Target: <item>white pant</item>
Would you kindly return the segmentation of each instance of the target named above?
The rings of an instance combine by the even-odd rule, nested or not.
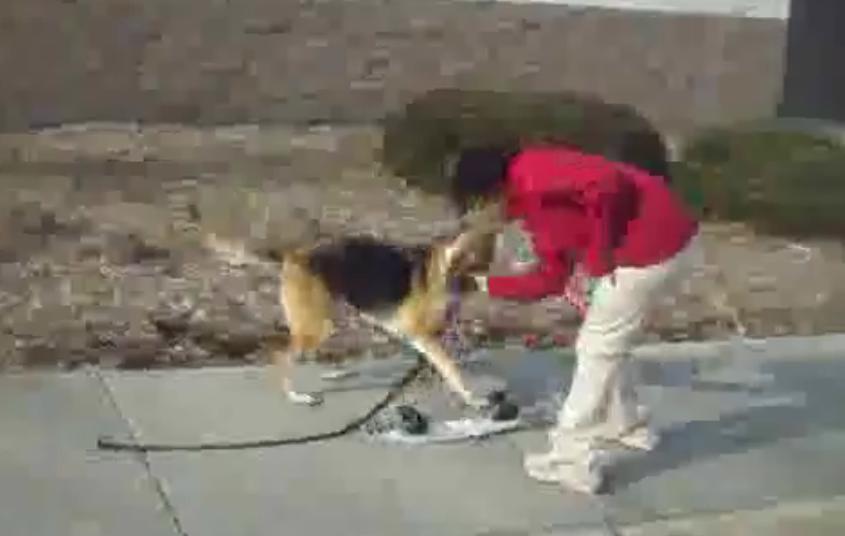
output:
[[[660,264],[641,268],[621,267],[615,270],[614,279],[607,275],[599,281],[576,341],[577,364],[568,395],[557,417],[557,424],[550,434],[552,450],[576,456],[591,449],[597,441],[618,440],[625,442],[625,438],[646,426],[647,418],[637,401],[635,371],[629,354],[642,335],[645,321],[658,299],[675,290],[680,280],[690,272],[699,251],[698,240],[695,236],[684,249],[672,258]]]

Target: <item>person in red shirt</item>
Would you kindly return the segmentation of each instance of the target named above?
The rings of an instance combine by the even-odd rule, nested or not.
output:
[[[459,155],[451,181],[451,197],[464,215],[480,210],[495,214],[502,222],[518,219],[531,239],[537,258],[536,267],[524,274],[497,276],[476,275],[479,289],[493,297],[516,300],[536,300],[559,295],[571,301],[583,318],[575,344],[577,364],[567,398],[549,435],[550,451],[526,456],[524,466],[529,475],[539,480],[555,482],[591,494],[602,488],[611,444],[643,450],[654,449],[658,437],[650,427],[645,409],[637,403],[635,374],[629,354],[643,331],[644,320],[658,298],[674,290],[679,278],[691,269],[696,251],[698,224],[664,180],[632,166],[560,145],[535,145],[513,152],[487,147],[468,149]]]

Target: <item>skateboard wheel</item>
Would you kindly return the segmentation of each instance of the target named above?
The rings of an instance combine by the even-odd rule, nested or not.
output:
[[[400,427],[402,431],[410,435],[422,435],[428,432],[428,419],[420,412],[412,406],[406,405],[402,405],[395,408],[400,418]]]
[[[499,405],[507,400],[507,395],[506,391],[500,390],[491,391],[487,396],[488,403],[492,406]]]
[[[511,401],[505,400],[495,406],[491,417],[493,421],[507,421],[516,419],[519,414],[519,407]]]
[[[515,419],[519,413],[519,409],[518,405],[508,399],[507,391],[501,390],[496,390],[488,394],[487,398],[491,407],[490,418],[495,421],[505,421]]]

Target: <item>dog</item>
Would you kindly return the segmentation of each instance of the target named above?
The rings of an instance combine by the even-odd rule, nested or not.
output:
[[[205,245],[229,264],[240,266],[272,262],[278,266],[281,281],[279,301],[287,320],[290,334],[286,342],[274,338],[268,342],[284,393],[292,403],[318,405],[324,401],[320,394],[301,392],[294,388],[290,376],[292,364],[320,347],[334,331],[333,313],[337,304],[343,302],[355,309],[362,318],[408,343],[423,355],[445,381],[448,388],[470,407],[481,408],[489,404],[488,398],[476,395],[468,388],[455,359],[447,351],[441,341],[440,334],[445,326],[448,306],[451,299],[477,290],[472,275],[486,272],[494,259],[496,235],[503,229],[503,223],[483,213],[473,221],[467,220],[463,230],[454,237],[437,239],[425,245],[405,246],[364,236],[348,236],[326,239],[313,238],[306,244],[283,249],[265,248],[249,253],[245,244],[223,240],[212,234],[206,235]],[[720,272],[716,287],[721,290],[708,298],[722,312],[729,313],[738,333],[745,336],[745,329],[740,312]]]
[[[318,405],[324,401],[320,394],[296,391],[289,376],[293,363],[318,348],[334,331],[333,311],[338,303],[348,304],[366,321],[405,341],[423,355],[443,379],[450,390],[467,406],[478,409],[489,406],[489,398],[478,396],[469,389],[455,359],[446,351],[439,336],[445,326],[448,306],[455,293],[467,293],[477,290],[470,274],[480,272],[492,262],[496,227],[473,225],[452,237],[436,239],[425,245],[405,246],[365,236],[347,236],[310,243],[282,250],[266,248],[249,252],[245,244],[223,240],[212,234],[206,236],[205,245],[219,257],[234,265],[240,266],[268,261],[277,263],[281,279],[279,300],[287,321],[290,334],[286,342],[269,341],[272,358],[278,372],[282,389],[289,400],[295,404]]]

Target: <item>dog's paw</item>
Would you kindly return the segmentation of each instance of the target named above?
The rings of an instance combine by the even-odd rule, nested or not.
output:
[[[293,391],[289,391],[287,394],[288,400],[293,403],[299,405],[315,406],[320,405],[324,402],[323,396],[318,393],[310,393]]]

